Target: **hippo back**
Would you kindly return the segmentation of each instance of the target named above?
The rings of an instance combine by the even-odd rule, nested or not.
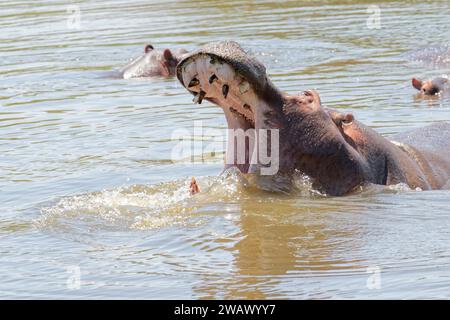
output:
[[[410,145],[419,150],[436,153],[450,160],[450,123],[444,122],[439,122],[420,128],[394,135],[389,139]]]
[[[435,173],[445,182],[450,179],[450,124],[445,122],[438,122],[425,127],[402,133],[390,137],[390,140],[411,146],[417,150],[424,157],[425,157]]]
[[[440,44],[436,45],[428,46],[408,52],[407,55],[408,60],[419,62],[431,67],[438,68],[445,68],[450,67],[450,44]]]

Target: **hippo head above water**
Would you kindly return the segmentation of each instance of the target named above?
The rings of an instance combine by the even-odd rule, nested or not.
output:
[[[176,67],[182,56],[188,52],[183,49],[179,49],[172,51],[169,49],[157,50],[151,45],[149,44],[145,46],[143,54],[132,61],[121,69],[120,72],[124,79],[159,76],[166,77],[174,76],[175,74]]]
[[[437,177],[431,169],[427,158],[411,146],[400,147],[384,138],[376,132],[354,119],[354,115],[343,113],[323,107],[318,92],[311,90],[293,95],[284,94],[277,89],[267,76],[264,65],[249,55],[236,42],[220,42],[208,45],[185,56],[177,66],[177,77],[187,90],[195,96],[194,101],[200,103],[205,99],[221,107],[225,114],[229,129],[251,131],[255,134],[244,143],[244,162],[237,162],[237,157],[233,157],[231,165],[235,165],[244,173],[259,173],[264,166],[258,162],[250,162],[255,156],[256,149],[250,147],[250,140],[259,141],[260,132],[278,131],[279,142],[277,147],[270,149],[269,154],[278,149],[278,176],[291,177],[297,170],[312,178],[314,187],[329,195],[344,195],[364,183],[385,184],[393,184],[403,182],[414,188],[432,189],[441,187],[447,182],[450,171],[450,163],[443,161],[445,175]],[[450,126],[445,124],[444,129],[450,133]]]
[[[436,77],[435,79],[423,81],[416,78],[412,78],[412,83],[413,87],[417,89],[421,94],[426,95],[435,95],[439,94],[444,91],[450,89],[450,81],[448,78],[442,77]]]

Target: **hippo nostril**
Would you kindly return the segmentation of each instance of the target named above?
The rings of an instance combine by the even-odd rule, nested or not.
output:
[[[197,78],[193,78],[190,82],[188,86],[188,88],[190,88],[196,86],[200,84],[199,80]]]
[[[310,97],[308,96],[313,96],[312,92],[309,90],[307,90],[303,92],[304,95]]]
[[[229,91],[229,86],[227,85],[223,85],[222,89],[222,93],[225,99],[226,99]]]

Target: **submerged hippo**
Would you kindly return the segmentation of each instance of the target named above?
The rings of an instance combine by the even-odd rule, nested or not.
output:
[[[426,66],[434,68],[446,68],[450,67],[450,44],[428,45],[418,49],[416,48],[406,53],[406,59],[413,61],[418,62]]]
[[[421,94],[426,95],[435,95],[440,94],[447,91],[450,91],[450,79],[449,79],[445,77],[436,77],[436,78],[429,80],[423,81],[416,78],[412,78],[412,83],[413,87],[420,91]]]
[[[221,42],[208,45],[185,56],[177,66],[177,77],[186,89],[195,96],[194,101],[200,103],[205,99],[223,108],[229,129],[253,130],[256,141],[261,131],[278,129],[279,139],[279,169],[275,175],[288,180],[295,172],[299,171],[309,176],[313,182],[313,187],[329,195],[343,195],[366,183],[386,185],[402,183],[408,184],[411,188],[434,189],[449,188],[450,170],[450,124],[442,122],[423,128],[392,137],[392,141],[383,137],[375,131],[356,120],[352,114],[345,114],[322,106],[318,92],[310,90],[299,94],[290,95],[280,92],[267,76],[264,65],[249,55],[236,42]],[[252,166],[249,159],[253,159],[255,151],[245,143],[245,163],[232,163],[244,173],[252,172],[260,173],[264,165],[259,162]]]
[[[175,74],[176,67],[182,56],[188,52],[183,49],[179,49],[172,51],[169,49],[157,50],[150,44],[145,46],[143,54],[132,61],[121,69],[119,71],[121,75],[124,79],[157,76],[167,77],[174,76]]]

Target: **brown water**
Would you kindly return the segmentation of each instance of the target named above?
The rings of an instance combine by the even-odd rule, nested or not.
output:
[[[172,158],[174,128],[183,128],[197,141],[214,137],[196,135],[193,125],[201,123],[204,129],[226,129],[225,121],[220,109],[210,104],[193,105],[187,92],[173,79],[146,81],[113,79],[110,74],[142,51],[148,41],[156,46],[193,49],[207,42],[228,39],[238,41],[265,63],[272,80],[288,93],[316,87],[325,105],[354,113],[357,118],[387,136],[440,120],[450,121],[450,99],[417,99],[409,81],[412,76],[425,77],[450,73],[450,65],[414,61],[420,47],[450,43],[450,9],[448,1],[283,1],[276,4],[263,1],[126,1],[76,1],[81,11],[80,29],[69,23],[73,3],[66,1],[1,1],[0,6],[0,272],[0,298],[418,298],[450,298],[450,191],[417,192],[400,185],[387,188],[372,186],[353,196],[334,198],[315,195],[305,183],[296,195],[278,195],[244,187],[240,177],[233,172],[220,176],[224,149],[212,155],[200,150],[196,157],[205,156],[207,162],[190,164]],[[367,27],[368,6],[376,3],[381,11],[380,30]],[[197,176],[203,192],[194,198],[187,193],[190,176]],[[226,137],[218,136],[219,145]]]

